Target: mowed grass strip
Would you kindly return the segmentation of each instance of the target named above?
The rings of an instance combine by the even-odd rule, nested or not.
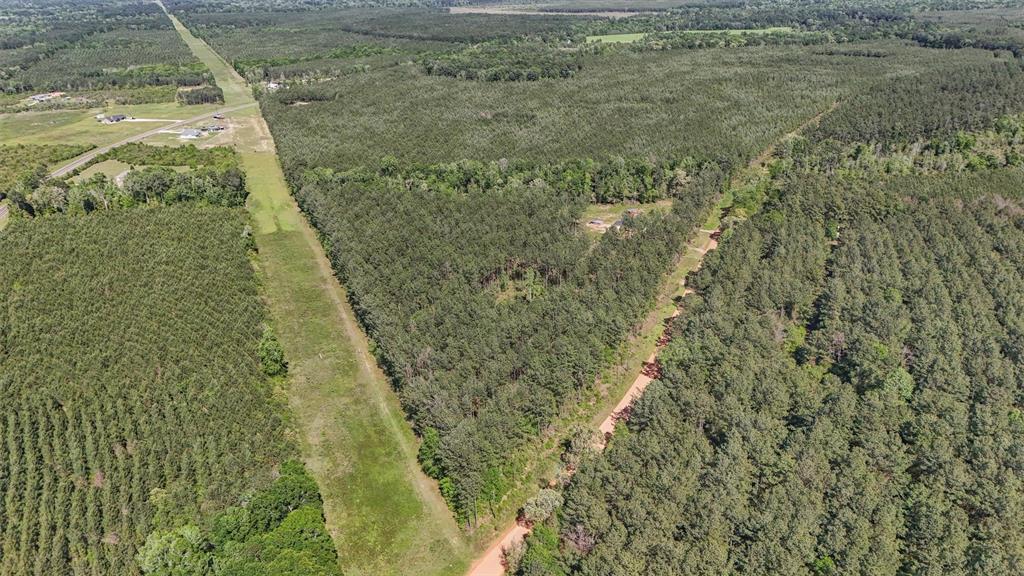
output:
[[[415,463],[416,442],[388,383],[373,362],[365,340],[312,230],[308,227],[286,189],[274,153],[242,153],[251,189],[249,209],[255,222],[261,275],[277,333],[288,357],[290,374],[287,395],[300,432],[305,462],[321,486],[328,525],[340,553],[343,568],[348,575],[420,574],[425,575],[457,575],[467,568],[468,551],[460,533],[439,495],[430,497],[431,485]]]
[[[631,43],[639,40],[646,36],[646,33],[623,33],[619,34],[611,34],[603,35],[587,36],[586,42],[615,43]]]
[[[317,238],[290,195],[265,122],[254,107],[255,120],[234,132],[233,140],[246,173],[250,195],[247,203],[259,252],[257,264],[274,326],[290,365],[286,392],[306,465],[320,486],[327,524],[347,576],[390,575],[460,576],[469,564],[469,548],[433,482],[422,473],[416,460],[417,441],[405,420],[396,395],[374,361],[365,338]],[[211,69],[229,105],[253,100],[247,85],[206,43],[195,37],[172,17],[175,25],[193,51]]]
[[[196,57],[206,65],[213,75],[216,83],[224,92],[225,105],[243,104],[254,101],[250,88],[231,66],[207,44],[202,40],[196,37],[175,17],[164,8],[165,12],[184,41]],[[158,2],[162,8],[163,4]]]

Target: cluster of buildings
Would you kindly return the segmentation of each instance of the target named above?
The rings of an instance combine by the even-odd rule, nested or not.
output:
[[[97,121],[106,124],[111,124],[120,122],[131,118],[127,115],[123,114],[118,114],[106,115],[102,113],[95,116]]]
[[[30,104],[34,104],[46,102],[58,98],[63,97],[65,93],[63,92],[51,92],[47,93],[36,94],[29,97]]]
[[[601,219],[593,219],[588,222],[588,225],[596,229],[603,231],[609,229],[615,230],[617,231],[622,229],[624,225],[624,220],[628,218],[633,218],[637,216],[641,213],[641,210],[637,208],[631,208],[623,212],[622,218],[618,219],[609,226]]]
[[[208,125],[198,128],[187,128],[182,131],[180,135],[180,139],[197,139],[201,137],[205,134],[216,133],[225,130],[225,127],[220,125]]]

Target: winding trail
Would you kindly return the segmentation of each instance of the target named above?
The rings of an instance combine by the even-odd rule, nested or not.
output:
[[[530,533],[529,529],[514,522],[474,562],[466,576],[502,576],[506,572],[503,563],[504,550],[523,540]],[[624,419],[629,407],[639,398],[654,379],[643,373],[643,367],[632,384],[597,427],[600,436],[594,447],[600,450],[604,449],[608,435],[613,434],[617,424]],[[766,164],[773,154],[778,144],[798,135],[836,109],[840,101],[835,101],[829,107],[803,122],[799,126],[778,138],[748,163],[746,170],[758,172],[759,177],[764,177],[767,171]],[[693,240],[689,242],[686,250],[697,255],[696,263],[681,257],[674,275],[682,273],[683,279],[690,271],[699,269],[707,253],[717,249],[718,241],[710,236],[719,230],[700,229]],[[661,324],[656,322],[659,311],[656,306],[644,324],[655,330],[661,330]],[[663,346],[659,343],[643,365],[654,364]],[[742,176],[738,174],[730,180],[730,188],[740,186]],[[674,318],[680,311],[678,306],[668,318]],[[724,215],[726,208],[719,205],[720,215]],[[684,288],[684,294],[692,293],[692,289]]]

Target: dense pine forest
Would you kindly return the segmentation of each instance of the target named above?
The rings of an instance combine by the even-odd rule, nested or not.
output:
[[[7,93],[90,90],[158,85],[193,86],[210,81],[209,72],[190,52],[156,4],[139,2],[56,2],[5,11],[5,19],[0,25],[0,91]]]
[[[877,16],[877,26],[867,26],[857,47],[823,47],[820,37],[782,47],[747,41],[738,46],[636,47],[581,51],[566,72],[539,73],[536,78],[485,77],[489,61],[514,63],[496,47],[470,48],[428,61],[421,67],[390,65],[313,84],[298,82],[260,100],[276,137],[285,168],[301,205],[323,234],[336,269],[418,433],[422,434],[421,465],[435,479],[458,518],[472,527],[502,503],[531,459],[520,450],[548,434],[567,402],[576,402],[649,306],[654,284],[684,240],[708,213],[727,176],[788,131],[823,113],[806,138],[793,139],[778,151],[778,166],[804,169],[842,149],[871,144],[880,155],[927,141],[945,155],[964,131],[994,129],[998,120],[1022,108],[1016,86],[1024,76],[1012,53],[978,49],[935,50],[905,35],[917,25],[905,16]],[[608,235],[589,248],[578,230],[582,202],[649,201],[674,197],[682,225],[657,234],[654,219],[638,218],[641,233]],[[363,19],[349,32],[383,38],[456,42],[473,37],[470,28],[445,28],[447,36],[375,31],[395,14]],[[757,210],[766,190],[737,191],[736,217]],[[837,15],[830,27],[855,36],[849,16]],[[794,23],[793,13],[769,22],[743,21],[745,26]],[[594,555],[595,565],[617,573],[616,563]],[[544,45],[548,32],[540,25],[530,32]],[[671,174],[674,166],[689,185],[674,186]],[[825,272],[806,272],[815,288]],[[800,266],[817,262],[802,249]],[[636,94],[637,73],[645,88]],[[792,320],[796,309],[779,312]],[[680,215],[680,199],[690,207]]]
[[[536,529],[514,561],[519,574],[1014,574],[1021,563],[1022,537],[1013,515],[1023,504],[1020,446],[1021,318],[1024,175],[1018,162],[1020,104],[1012,87],[1021,75],[1016,62],[977,63],[957,75],[898,78],[844,100],[804,137],[791,138],[774,151],[764,205],[751,220],[734,226],[691,283],[697,293],[687,298],[672,329],[673,340],[659,358],[661,376],[635,405],[604,453],[587,458],[564,491],[564,506]]]
[[[117,574],[175,576],[398,574],[457,575],[515,521],[527,536],[501,553],[504,572],[523,576],[1019,574],[1024,560],[1024,114],[1024,7],[1019,0],[551,0],[509,3],[454,0],[166,0],[163,5],[139,0],[18,0],[0,11],[0,574]],[[59,179],[48,174],[96,146],[103,152]],[[621,412],[637,369],[652,382]]]
[[[1022,539],[1014,514],[1023,506],[1020,452],[1021,312],[1024,177],[1015,169],[964,175],[895,178],[882,184],[867,180],[831,180],[811,175],[785,178],[760,215],[739,228],[694,280],[699,294],[687,300],[672,343],[662,356],[663,376],[633,408],[627,430],[615,438],[605,455],[584,465],[568,489],[561,527],[566,564],[524,565],[524,573],[639,574],[791,574],[1014,573],[1021,564]]]
[[[643,315],[682,242],[703,219],[723,185],[721,169],[713,165],[678,172],[670,194],[679,199],[672,210],[627,217],[621,230],[610,231],[592,245],[577,222],[588,199],[562,195],[541,179],[518,181],[497,170],[498,182],[480,182],[467,173],[462,188],[451,189],[403,179],[322,174],[305,179],[297,197],[326,239],[334,265],[350,290],[357,315],[380,347],[378,358],[391,376],[418,431],[427,439],[420,452],[425,471],[440,480],[442,492],[461,520],[471,523],[501,501],[524,464],[513,456],[518,447],[536,438],[558,415],[563,403],[589,387],[603,361]]]
[[[269,483],[293,451],[261,361],[264,315],[249,262],[242,213],[227,208],[173,207],[100,212],[86,216],[49,216],[18,222],[0,234],[0,301],[4,302],[0,323],[0,491],[2,495],[0,574],[104,573],[111,574],[155,573],[189,553],[177,543],[188,542],[210,555],[241,564],[272,564],[280,554],[303,556],[335,570],[334,551],[297,546],[304,538],[288,535],[286,524],[297,522],[326,538],[315,484],[297,497],[291,488],[282,492]],[[226,525],[210,515],[245,503]],[[262,509],[245,495],[269,485]],[[308,484],[303,471],[292,464],[293,483]],[[291,509],[304,518],[284,517]],[[225,534],[221,525],[237,527]],[[152,564],[159,554],[164,564]]]

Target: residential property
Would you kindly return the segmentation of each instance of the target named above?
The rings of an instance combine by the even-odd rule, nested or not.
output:
[[[99,114],[95,117],[97,121],[108,124],[120,122],[128,119],[128,116],[124,114],[115,114],[107,116],[103,114]]]
[[[64,92],[53,92],[49,93],[43,93],[30,96],[30,100],[34,103],[44,102],[63,96]]]

